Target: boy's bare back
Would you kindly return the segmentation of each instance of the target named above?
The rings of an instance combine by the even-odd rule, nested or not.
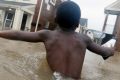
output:
[[[65,75],[66,76],[72,77],[75,78],[79,78],[80,76],[81,71],[83,63],[84,58],[87,45],[86,44],[88,43],[86,43],[84,38],[76,33],[77,32],[71,32],[55,31],[51,31],[49,34],[50,36],[48,40],[46,40],[45,45],[47,53],[47,57],[48,63],[49,64],[51,69],[55,72],[59,72]]]
[[[76,33],[77,32],[71,31],[73,32],[69,32],[57,30],[55,31],[47,31],[49,35],[47,35],[48,37],[46,41],[44,43],[46,48],[47,56],[46,56],[48,63],[50,67],[53,71],[54,72],[59,72],[63,74],[65,75],[63,76],[66,76],[71,77],[75,79],[79,79],[80,77],[82,66],[83,66],[84,58],[86,50],[87,49],[91,50],[91,51],[95,52],[99,55],[103,56],[104,57],[108,57],[113,55],[112,52],[113,51],[107,48],[103,47],[102,47],[96,44],[90,40],[90,38],[85,35]]]

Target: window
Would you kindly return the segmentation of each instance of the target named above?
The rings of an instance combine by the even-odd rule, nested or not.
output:
[[[113,34],[113,33],[115,26],[117,16],[115,15],[109,15],[108,18],[108,20],[106,24],[105,32],[109,34]]]
[[[13,16],[13,14],[11,13],[9,13],[7,19],[12,20]]]

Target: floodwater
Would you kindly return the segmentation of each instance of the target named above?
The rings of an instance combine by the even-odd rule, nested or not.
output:
[[[51,80],[51,71],[48,66],[47,62],[45,58],[45,49],[43,44],[41,43],[31,43],[15,41],[8,40],[4,39],[0,39],[0,80]]]
[[[116,51],[115,55],[106,60],[103,60],[102,57],[88,51],[86,53],[85,61],[83,67],[82,76],[82,80],[120,80],[120,53],[117,53]]]
[[[42,43],[30,43],[17,41],[13,41],[4,39],[0,39],[0,80],[52,80],[52,73],[48,66],[47,62],[45,58],[46,54],[44,46]],[[99,56],[88,51],[87,50],[85,60],[83,68],[81,78],[82,76],[82,80],[120,80],[120,68],[119,70],[120,64],[120,54],[118,53],[114,54],[116,55],[112,57],[105,61]]]

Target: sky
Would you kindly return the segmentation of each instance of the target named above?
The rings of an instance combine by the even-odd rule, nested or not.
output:
[[[101,31],[104,23],[105,18],[104,9],[105,7],[116,1],[117,0],[71,0],[77,3],[80,7],[81,8],[82,18],[87,18],[88,20],[88,28]],[[112,23],[116,21],[115,20],[116,16],[110,16],[109,23],[114,24]]]

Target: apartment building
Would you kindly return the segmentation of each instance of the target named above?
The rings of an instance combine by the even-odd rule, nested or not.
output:
[[[34,31],[39,30],[45,28],[55,29],[53,28],[57,26],[56,25],[54,22],[55,12],[58,4],[59,4],[64,1],[68,1],[66,0],[0,0],[0,30],[4,30],[8,29],[7,30],[11,29],[16,30],[29,30]],[[32,30],[31,27],[31,23],[33,23]]]
[[[0,0],[0,30],[7,30],[11,29],[16,30],[30,30],[31,26],[31,24],[33,17],[35,9],[36,1],[37,0]]]

